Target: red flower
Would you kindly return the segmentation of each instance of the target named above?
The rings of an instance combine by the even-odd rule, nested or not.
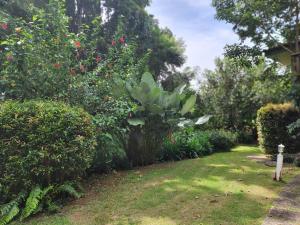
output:
[[[112,42],[112,46],[116,46],[116,41],[114,39]]]
[[[10,54],[6,56],[7,61],[12,62],[14,59],[13,55]]]
[[[96,59],[96,63],[98,63],[102,60],[101,56],[97,55]]]
[[[60,63],[57,63],[53,64],[53,67],[56,69],[60,69],[61,68],[61,64]]]
[[[123,35],[119,40],[119,41],[121,44],[125,44],[125,37]]]
[[[6,23],[1,23],[1,25],[0,25],[3,30],[7,30],[8,28],[8,24]]]
[[[81,47],[81,43],[78,41],[76,41],[75,40],[74,45],[76,48],[80,48]]]

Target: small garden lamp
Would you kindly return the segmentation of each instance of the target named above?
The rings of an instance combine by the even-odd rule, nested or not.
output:
[[[278,147],[278,152],[282,154],[284,151],[285,146],[282,144],[281,143]]]
[[[280,181],[281,179],[283,164],[283,156],[282,154],[284,151],[285,146],[282,144],[281,144],[278,146],[278,150],[279,154],[277,156],[277,162],[276,166],[275,177],[277,181]]]

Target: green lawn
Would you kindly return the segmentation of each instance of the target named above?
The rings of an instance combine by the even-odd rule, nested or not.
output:
[[[274,169],[253,161],[248,160],[246,156],[260,153],[257,147],[241,146],[228,153],[221,153],[198,159],[150,166],[132,171],[119,173],[99,178],[94,178],[90,183],[85,197],[66,206],[61,213],[50,216],[39,216],[29,221],[25,225],[202,225],[259,225],[267,214],[272,202],[284,185],[273,181],[272,176]],[[285,182],[300,171],[293,168],[286,168],[284,174]]]

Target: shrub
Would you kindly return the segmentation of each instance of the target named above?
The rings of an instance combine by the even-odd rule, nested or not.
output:
[[[207,132],[209,136],[209,141],[211,144],[214,152],[230,151],[236,144],[238,135],[232,132],[223,130],[213,130]]]
[[[112,170],[113,169],[120,169],[129,168],[129,165],[126,153],[124,148],[124,144],[121,142],[122,138],[115,135],[112,135],[108,133],[100,133],[96,136],[97,140],[97,144],[95,154],[95,158],[94,156],[92,167],[91,169],[96,172],[108,172]]]
[[[257,114],[257,122],[258,138],[259,144],[262,150],[267,154],[278,154],[278,145],[282,143],[286,146],[286,153],[295,153],[300,152],[300,139],[293,138],[291,134],[289,134],[287,127],[298,119],[300,115],[299,111],[293,104],[289,103],[283,104],[269,104],[259,110]]]
[[[82,109],[78,108],[73,108],[62,103],[37,101],[28,101],[22,102],[12,101],[8,101],[0,105],[0,203],[6,202],[15,198],[19,192],[23,191],[28,192],[33,187],[37,185],[44,187],[54,184],[61,184],[69,180],[75,180],[83,175],[85,171],[91,164],[94,155],[95,135],[95,130],[92,121],[91,116]]]
[[[177,131],[165,138],[162,149],[160,155],[160,159],[165,161],[170,160],[181,160],[187,158],[195,158],[211,154],[212,152],[229,151],[237,142],[237,135],[231,132],[222,130],[202,131],[196,131],[192,129],[187,129],[185,130]]]
[[[297,154],[294,159],[294,165],[298,167],[300,167],[300,154]]]

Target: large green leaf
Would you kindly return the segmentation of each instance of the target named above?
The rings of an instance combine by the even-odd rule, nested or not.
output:
[[[145,123],[144,119],[140,118],[131,118],[133,119],[129,119],[127,120],[129,124],[133,126],[137,126],[141,125],[141,126],[145,125]]]
[[[187,99],[187,100],[183,106],[182,110],[180,111],[181,115],[185,115],[186,113],[191,112],[192,108],[193,109],[196,102],[196,97],[197,96],[193,95],[192,96],[191,95],[189,99]]]
[[[141,79],[141,83],[145,83],[151,88],[158,87],[158,86],[151,73],[147,72],[145,73],[144,73]]]
[[[194,123],[197,125],[201,125],[207,123],[211,117],[211,115],[205,115],[205,116],[198,118],[196,122]]]

